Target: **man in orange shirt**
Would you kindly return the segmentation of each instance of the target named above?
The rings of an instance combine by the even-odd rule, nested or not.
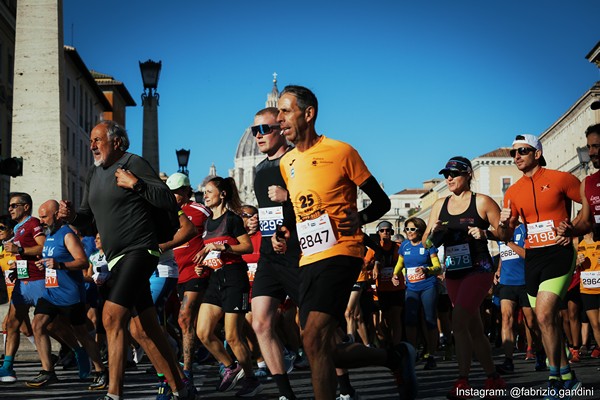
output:
[[[317,134],[315,126],[318,110],[318,102],[315,95],[307,88],[299,86],[287,86],[282,92],[278,105],[279,113],[277,119],[283,135],[297,147],[282,156],[280,166],[296,216],[296,224],[302,255],[300,261],[302,272],[300,286],[300,320],[304,329],[303,342],[310,363],[313,388],[316,400],[335,398],[335,368],[350,368],[372,365],[387,366],[394,372],[401,398],[414,399],[417,393],[416,377],[414,371],[414,347],[404,342],[392,349],[373,349],[356,343],[335,346],[335,331],[343,319],[350,292],[359,275],[363,262],[362,225],[379,219],[390,207],[390,200],[369,171],[357,151],[348,144]],[[357,208],[357,186],[373,201],[368,207],[359,212]],[[274,235],[272,239],[274,251],[285,251],[285,243]],[[286,239],[289,235],[289,228],[284,225],[282,229]]]
[[[526,288],[530,303],[536,314],[542,335],[542,340],[549,362],[550,375],[548,387],[558,394],[558,389],[574,389],[581,385],[570,368],[562,341],[562,337],[557,317],[560,301],[564,296],[571,280],[574,266],[574,250],[569,238],[558,236],[557,229],[562,222],[570,218],[569,212],[572,200],[581,204],[581,196],[579,192],[579,180],[570,173],[543,168],[546,164],[541,143],[535,135],[524,134],[516,136],[510,152],[518,169],[523,172],[523,176],[506,191],[500,226],[510,225],[510,235],[521,219],[526,228],[527,236],[525,243],[525,272]]]

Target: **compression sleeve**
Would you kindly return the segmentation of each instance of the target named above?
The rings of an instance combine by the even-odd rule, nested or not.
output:
[[[362,225],[375,221],[385,214],[391,207],[390,199],[373,176],[371,176],[359,187],[370,198],[371,202],[369,206],[359,212]]]
[[[441,265],[438,257],[437,254],[431,254],[430,258],[432,263],[432,266],[428,266],[427,269],[428,273],[432,275],[439,275],[442,271]]]
[[[396,265],[394,269],[393,275],[399,276],[404,268],[404,259],[402,255],[399,255],[398,258]]]

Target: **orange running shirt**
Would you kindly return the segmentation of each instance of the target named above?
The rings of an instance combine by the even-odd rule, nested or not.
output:
[[[597,295],[600,294],[600,265],[599,261],[600,255],[600,242],[594,242],[583,239],[577,247],[578,254],[583,254],[585,258],[581,266],[580,287],[580,293]]]
[[[554,230],[564,219],[570,219],[571,201],[581,203],[580,188],[580,181],[572,174],[565,172],[543,168],[539,168],[532,177],[523,176],[507,190],[504,199],[504,207],[508,206],[509,199],[513,216],[519,215],[527,229],[527,239],[525,243],[525,248],[545,247],[556,244],[556,235]]]
[[[338,229],[339,222],[346,215],[342,210],[349,209],[357,210],[357,187],[363,184],[371,175],[364,162],[356,150],[346,143],[321,136],[315,145],[302,153],[295,148],[284,155],[280,162],[280,169],[288,190],[295,211],[302,256],[300,262],[302,266],[339,255],[352,256],[362,258],[364,251],[362,231],[350,236],[342,236]],[[312,228],[306,225],[314,224]],[[313,252],[316,248],[320,251]]]

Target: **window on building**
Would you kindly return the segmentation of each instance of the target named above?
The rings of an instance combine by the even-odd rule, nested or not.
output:
[[[67,153],[69,152],[70,146],[70,129],[67,125],[66,143]]]
[[[71,102],[70,101],[70,93],[71,87],[70,80],[71,79],[67,78],[66,89],[66,95],[67,103]]]
[[[411,208],[411,204],[409,203],[404,203],[404,208]]]
[[[74,84],[72,87],[72,107],[75,108],[76,108],[76,87]]]
[[[8,54],[7,61],[7,72],[8,74],[7,79],[11,87],[13,85],[14,79],[14,59],[12,54]]]
[[[505,193],[512,183],[512,178],[510,177],[503,177],[502,180],[502,192]]]
[[[76,144],[75,135],[75,131],[74,129],[71,133],[71,137],[72,139],[71,141],[72,147],[71,146],[72,154],[74,157],[76,154]]]
[[[80,128],[84,129],[84,118],[83,112],[84,114],[83,92],[83,89],[81,83],[79,86],[79,124]]]

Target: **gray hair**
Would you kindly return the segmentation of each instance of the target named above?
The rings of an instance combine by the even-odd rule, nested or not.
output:
[[[127,151],[130,145],[130,141],[128,137],[127,130],[119,124],[110,120],[106,120],[98,123],[106,127],[107,136],[109,140],[113,140],[115,138],[121,138],[121,144],[119,149],[123,151]]]

